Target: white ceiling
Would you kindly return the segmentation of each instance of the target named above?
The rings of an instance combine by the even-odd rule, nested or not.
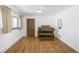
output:
[[[54,15],[57,14],[62,11],[72,6],[70,5],[13,5],[11,6],[15,8],[23,14],[30,15],[52,15],[50,14]],[[38,9],[42,9],[44,11],[42,13],[38,13],[37,10]]]

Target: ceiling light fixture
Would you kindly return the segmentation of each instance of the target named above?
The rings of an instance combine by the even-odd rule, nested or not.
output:
[[[37,12],[41,13],[42,11],[42,9],[37,9]]]

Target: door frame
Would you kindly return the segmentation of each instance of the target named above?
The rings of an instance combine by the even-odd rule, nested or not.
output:
[[[27,30],[27,37],[29,37],[28,32],[28,20],[34,20],[34,29],[33,27],[34,30],[33,37],[35,37],[35,18],[27,18],[27,28],[26,26]]]

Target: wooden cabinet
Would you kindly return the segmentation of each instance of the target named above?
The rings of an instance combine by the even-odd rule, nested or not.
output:
[[[42,39],[50,39],[54,38],[54,29],[51,27],[39,27],[38,30],[38,37]]]

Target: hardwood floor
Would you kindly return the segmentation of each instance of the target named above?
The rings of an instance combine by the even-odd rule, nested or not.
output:
[[[76,53],[76,51],[68,46],[64,43],[63,42],[56,38],[53,39],[55,40],[44,40],[42,41],[38,39],[40,38],[28,37],[24,37],[20,40],[5,52],[8,53]]]

